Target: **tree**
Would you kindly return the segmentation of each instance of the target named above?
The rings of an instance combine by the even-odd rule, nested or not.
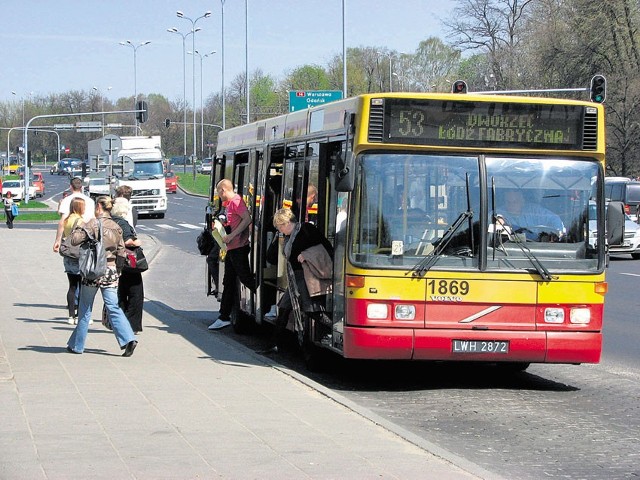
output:
[[[525,32],[523,27],[526,23],[533,0],[457,0],[457,6],[449,19],[444,22],[449,31],[448,36],[456,47],[465,50],[476,50],[486,54],[489,62],[490,72],[496,80],[496,86],[500,89],[511,89],[520,86],[518,73],[521,62],[520,50],[520,43]]]
[[[451,76],[458,68],[460,61],[460,51],[452,47],[447,45],[441,40],[435,37],[430,37],[420,43],[416,51],[412,57],[411,65],[409,71],[414,89],[418,91],[427,91],[436,90],[439,85],[455,80]]]
[[[315,65],[304,65],[297,68],[287,75],[281,85],[282,88],[287,91],[302,90],[326,90],[330,89],[330,84],[327,73],[322,67]]]

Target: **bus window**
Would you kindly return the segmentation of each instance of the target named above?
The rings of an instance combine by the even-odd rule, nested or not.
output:
[[[304,217],[305,221],[312,223],[318,226],[319,190],[320,183],[319,178],[319,143],[309,143],[307,146],[307,150],[306,161],[309,169],[305,195],[306,201],[304,207],[305,208]]]
[[[531,268],[531,261],[528,257],[532,254],[548,269],[570,268],[579,260],[583,260],[583,267],[596,268],[595,241],[589,233],[596,228],[589,225],[588,212],[592,188],[591,179],[597,175],[598,166],[596,162],[575,161],[563,159],[535,159],[487,158],[487,174],[493,189],[490,193],[490,209],[488,215],[491,232],[496,231],[489,240],[488,268],[509,270]]]
[[[416,263],[416,256],[427,256],[437,247],[445,232],[471,207],[473,211],[479,212],[478,158],[434,156],[426,155],[368,154],[359,158],[363,174],[358,190],[355,209],[359,216],[354,223],[354,238],[351,248],[357,264],[410,266]],[[448,263],[469,265],[469,259],[477,254],[474,232],[469,229],[469,222],[464,222],[457,226],[455,232],[449,233],[448,249],[457,254],[465,252]],[[480,221],[477,212],[473,222]]]

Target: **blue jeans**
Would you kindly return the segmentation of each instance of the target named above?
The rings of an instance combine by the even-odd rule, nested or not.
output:
[[[118,305],[118,300],[117,287],[101,287],[81,285],[80,290],[80,294],[78,318],[78,323],[71,336],[68,341],[68,347],[77,353],[82,353],[84,349],[89,327],[89,322],[91,318],[93,304],[98,288],[100,288],[105,305],[107,309],[114,333],[121,349],[122,349],[130,342],[136,340],[136,338],[130,324],[123,312]]]

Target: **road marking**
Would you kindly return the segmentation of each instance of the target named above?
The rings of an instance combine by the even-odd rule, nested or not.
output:
[[[179,230],[178,228],[172,225],[164,224],[157,224],[156,226],[163,229],[170,230]]]
[[[185,228],[191,229],[198,230],[201,228],[199,225],[185,224],[177,224]]]
[[[625,275],[637,277],[640,277],[640,274],[628,273],[620,273],[621,275]]]

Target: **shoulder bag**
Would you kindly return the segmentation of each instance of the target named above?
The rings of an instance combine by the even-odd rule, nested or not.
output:
[[[103,244],[103,233],[102,222],[98,219],[99,235],[97,239],[83,226],[88,238],[80,245],[79,264],[80,273],[84,280],[94,281],[105,275],[107,271],[107,262],[106,253]]]
[[[80,254],[80,245],[72,245],[71,240],[71,235],[69,235],[63,239],[59,247],[59,254],[62,256],[71,258],[78,259]],[[80,218],[77,218],[74,223],[71,230],[72,231],[75,229]]]
[[[123,272],[128,272],[133,273],[135,272],[140,273],[148,270],[148,263],[143,251],[142,247],[138,247],[131,249],[125,247],[126,257],[125,264],[123,268]]]
[[[19,209],[17,205],[18,204],[13,203],[11,206],[11,212],[14,217],[17,217],[19,214]]]

